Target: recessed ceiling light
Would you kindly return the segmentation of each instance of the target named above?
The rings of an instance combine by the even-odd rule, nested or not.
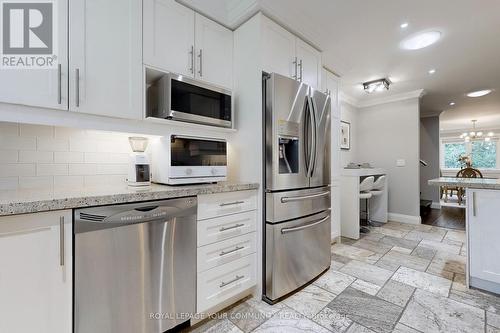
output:
[[[487,90],[482,90],[471,92],[466,95],[469,97],[481,97],[489,94],[493,91],[490,89],[485,89]]]
[[[441,36],[441,32],[437,31],[429,31],[427,32],[423,32],[409,37],[405,39],[400,43],[400,47],[407,50],[416,50],[424,48],[429,46],[435,43],[439,40]]]
[[[436,71],[436,69],[431,69],[427,72],[431,75],[434,74]]]
[[[455,102],[450,102],[449,104],[450,106],[454,106],[455,104]]]
[[[410,25],[406,22],[403,23],[399,26],[403,29],[407,28],[407,27]]]

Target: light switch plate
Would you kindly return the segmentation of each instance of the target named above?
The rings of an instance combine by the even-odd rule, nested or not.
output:
[[[396,166],[398,167],[402,167],[406,166],[406,160],[404,159],[397,159],[396,162]]]

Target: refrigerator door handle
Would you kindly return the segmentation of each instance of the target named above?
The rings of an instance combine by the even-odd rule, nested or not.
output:
[[[312,177],[314,172],[315,164],[316,160],[317,140],[317,126],[313,102],[311,97],[309,96],[307,97],[309,105],[308,109],[309,113],[311,130],[311,138],[312,138],[310,147],[310,151],[308,171],[308,177]]]

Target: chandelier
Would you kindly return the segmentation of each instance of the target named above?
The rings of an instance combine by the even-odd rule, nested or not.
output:
[[[465,132],[459,137],[465,140],[465,142],[476,141],[482,141],[489,142],[494,135],[494,133],[490,132],[485,135],[482,131],[478,131],[476,130],[476,126],[477,120],[471,120],[472,124],[472,128],[469,132]]]

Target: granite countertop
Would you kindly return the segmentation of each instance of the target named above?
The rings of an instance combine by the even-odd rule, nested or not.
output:
[[[500,179],[475,178],[466,178],[444,177],[439,178],[430,180],[428,182],[429,185],[442,186],[455,186],[468,188],[483,189],[489,189],[500,190]]]
[[[221,182],[217,184],[184,185],[180,186],[170,186],[155,184],[145,188],[133,188],[126,185],[110,187],[87,187],[72,189],[32,190],[0,191],[0,216],[77,208],[134,202],[164,199],[197,195],[258,189],[260,184],[254,183],[233,183]]]

